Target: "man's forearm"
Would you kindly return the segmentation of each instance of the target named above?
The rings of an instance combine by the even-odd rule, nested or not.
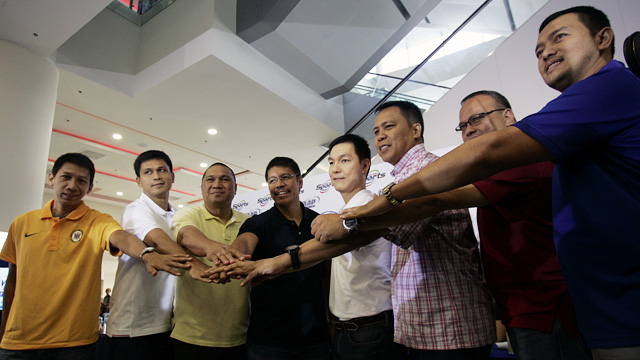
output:
[[[207,257],[207,251],[211,251],[210,249],[213,244],[213,240],[208,239],[207,237],[198,230],[189,226],[188,226],[181,229],[178,235],[178,244],[181,245],[197,256],[203,257]]]
[[[301,266],[308,265],[313,265],[323,260],[327,260],[367,245],[388,233],[387,229],[359,232],[358,234],[352,235],[340,240],[323,243],[314,239],[308,241],[301,245],[298,254]],[[291,255],[285,254],[288,258]]]
[[[402,182],[392,188],[391,192],[396,199],[403,200],[444,192],[484,179],[504,170],[547,160],[552,160],[553,156],[545,147],[516,127],[511,126],[503,130],[496,131],[471,140],[461,145]]]

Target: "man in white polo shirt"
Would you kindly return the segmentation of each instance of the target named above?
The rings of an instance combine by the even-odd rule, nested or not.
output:
[[[332,349],[337,359],[346,360],[364,359],[368,360],[396,358],[394,342],[394,323],[391,298],[391,243],[380,237],[367,245],[332,259],[329,305],[332,314],[331,319],[334,326],[334,334],[332,338]],[[371,163],[371,154],[367,141],[358,135],[348,134],[339,137],[332,141],[329,147],[329,173],[333,186],[341,195],[346,203],[345,208],[364,205],[373,199],[372,193],[366,189],[366,181]],[[354,223],[345,223],[352,233],[357,231]]]
[[[173,294],[174,278],[167,273],[160,273],[155,277],[149,277],[143,264],[139,259],[123,254],[120,258],[110,307],[111,311],[107,328],[107,335],[111,338],[109,348],[109,359],[173,359],[173,351],[170,338],[173,303]],[[129,204],[124,210],[122,224],[125,230],[133,234],[150,248],[158,249],[160,253],[187,254],[185,250],[171,238],[171,220],[175,211],[169,203],[169,193],[174,181],[171,160],[163,151],[149,150],[139,155],[134,163],[137,184],[144,190],[140,198]],[[192,256],[190,271],[191,277],[207,282],[211,281],[200,277],[201,272],[208,267]]]

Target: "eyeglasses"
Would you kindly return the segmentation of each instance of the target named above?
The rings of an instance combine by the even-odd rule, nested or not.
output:
[[[502,111],[506,110],[506,108],[502,108],[500,109],[496,109],[488,112],[484,112],[480,113],[470,116],[467,122],[463,122],[458,125],[459,126],[454,129],[458,132],[462,132],[466,129],[468,125],[474,125],[474,126],[487,116],[494,112],[498,111]]]
[[[273,185],[275,184],[280,180],[283,182],[287,182],[297,177],[296,175],[292,174],[284,174],[279,177],[272,177],[266,180],[269,185]]]

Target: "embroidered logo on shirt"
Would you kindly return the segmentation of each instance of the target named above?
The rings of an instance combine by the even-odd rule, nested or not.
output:
[[[73,231],[70,236],[71,241],[75,243],[80,241],[82,239],[83,235],[83,231],[79,229]]]
[[[34,233],[28,234],[26,232],[24,236],[25,238],[38,234],[38,232]]]

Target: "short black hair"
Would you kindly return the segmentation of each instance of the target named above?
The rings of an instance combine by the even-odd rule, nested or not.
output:
[[[490,96],[496,103],[498,107],[507,109],[507,108],[511,109],[511,106],[508,100],[503,95],[496,91],[488,90],[480,90],[472,93],[463,98],[461,102],[461,105],[468,100],[472,98],[477,96],[482,95]]]
[[[424,123],[422,111],[413,103],[408,101],[390,101],[380,105],[376,110],[376,114],[380,113],[381,111],[394,106],[399,108],[404,118],[411,124],[416,124],[416,123],[421,125],[421,130],[420,137],[423,142],[424,140]]]
[[[237,183],[234,171],[227,165],[221,162],[216,162],[211,165],[204,171],[201,182],[204,182],[204,179],[207,171],[211,168],[215,166],[221,166],[225,167],[229,170],[232,175],[234,182],[234,183],[238,184]]]
[[[351,143],[359,160],[361,161],[365,159],[371,159],[371,151],[368,142],[362,137],[358,135],[354,134],[346,134],[336,138],[330,143],[329,148],[329,153],[333,148],[333,147],[339,144],[346,143]]]
[[[595,36],[599,31],[606,27],[611,27],[610,22],[606,14],[597,8],[590,6],[578,6],[559,11],[548,16],[542,23],[539,29],[539,34],[550,22],[563,15],[573,13],[577,14],[579,20],[589,29],[591,36]],[[613,37],[611,45],[611,56],[613,57],[615,50],[615,37]]]
[[[67,163],[71,163],[84,168],[88,169],[90,173],[90,184],[92,186],[95,175],[95,168],[93,163],[86,155],[79,153],[67,153],[57,158],[53,166],[51,174],[55,177],[57,173],[63,165]]]
[[[162,160],[166,163],[172,173],[173,169],[172,163],[168,155],[162,151],[156,150],[149,150],[140,154],[136,159],[133,166],[136,176],[140,178],[140,172],[142,163],[146,161],[155,159]]]
[[[281,167],[286,167],[292,170],[296,176],[296,177],[300,177],[301,173],[298,164],[292,159],[288,157],[274,157],[268,164],[266,168],[265,175],[265,180],[268,180],[268,172],[271,168],[276,166]]]

